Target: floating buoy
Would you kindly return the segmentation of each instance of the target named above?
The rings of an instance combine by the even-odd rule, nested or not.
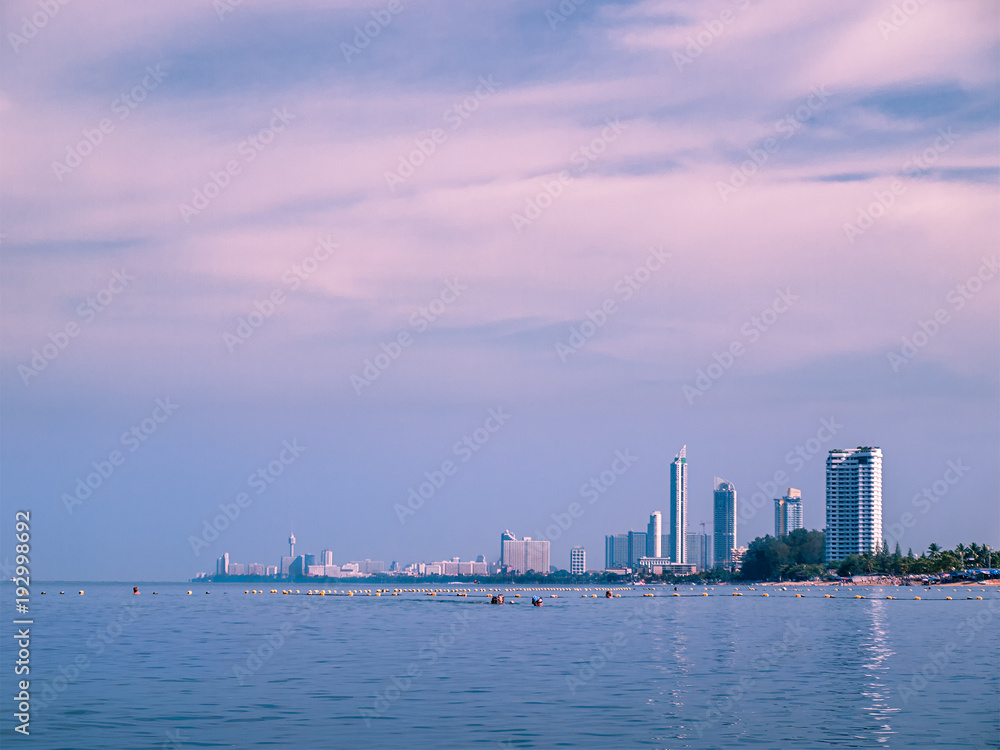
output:
[[[708,593],[707,592],[703,592],[702,595],[703,596],[707,597],[708,595]]]
[[[191,595],[193,591],[189,590],[185,593],[187,593],[187,595]]]
[[[769,597],[769,594],[768,593],[764,593],[763,596],[765,597]]]
[[[919,596],[915,596],[914,598],[915,600],[919,600],[922,598]]]
[[[952,597],[950,596],[945,597],[946,600],[952,600]]]
[[[797,598],[801,598],[804,596],[801,594],[796,594],[795,597]]]
[[[78,594],[83,596],[84,592],[83,590],[79,590]]]
[[[978,597],[974,597],[978,600],[982,600],[984,598],[980,596],[976,596]]]

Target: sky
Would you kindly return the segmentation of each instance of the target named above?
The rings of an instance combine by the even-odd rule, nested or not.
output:
[[[884,536],[905,550],[974,542],[1000,546],[998,387],[998,5],[987,0],[807,3],[784,0],[424,3],[304,0],[63,3],[13,0],[0,7],[0,160],[0,437],[1,559],[11,565],[16,511],[30,511],[32,574],[42,580],[183,580],[214,568],[217,556],[276,565],[293,530],[299,553],[332,549],[335,562],[498,558],[501,531],[551,540],[552,564],[567,569],[571,546],[583,545],[591,568],[603,567],[604,535],[644,529],[651,511],[668,512],[669,462],[686,445],[689,468],[689,531],[711,530],[714,477],[734,482],[739,498],[738,543],[773,532],[773,497],[801,488],[806,528],[825,527],[825,455],[834,447],[882,447]]]

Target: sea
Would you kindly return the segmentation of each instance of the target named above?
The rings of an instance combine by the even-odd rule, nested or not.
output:
[[[271,593],[272,584],[144,583],[135,597],[131,583],[33,583],[27,614],[15,612],[13,584],[0,586],[3,619],[1,744],[5,748],[496,748],[995,748],[1000,745],[1000,593],[996,587],[649,586],[601,588],[444,585],[403,592],[354,581],[354,585]],[[489,603],[496,593],[505,594],[504,606]],[[17,680],[28,680],[26,702]],[[19,660],[31,673],[15,675]]]

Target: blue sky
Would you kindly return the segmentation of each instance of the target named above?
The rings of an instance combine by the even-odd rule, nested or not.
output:
[[[567,16],[556,2],[373,4],[298,1],[225,6],[204,0],[149,7],[122,2],[63,6],[51,17],[33,1],[3,4],[3,143],[0,392],[2,533],[12,533],[14,510],[32,509],[34,573],[38,578],[181,579],[214,567],[215,556],[275,564],[293,528],[303,551],[331,548],[338,562],[367,557],[401,562],[498,555],[501,530],[536,536],[577,501],[586,512],[553,537],[552,560],[566,568],[571,545],[584,544],[591,568],[602,565],[604,534],[643,528],[651,510],[667,511],[669,461],[688,445],[691,531],[710,524],[713,476],[733,481],[741,499],[740,544],[773,530],[771,483],[801,488],[807,527],[824,526],[824,455],[831,448],[878,444],[884,451],[884,525],[904,550],[974,541],[1000,545],[997,402],[997,6],[990,2],[895,4],[762,1],[586,3]],[[609,468],[619,450],[637,458],[592,505],[580,488]],[[456,469],[412,515],[396,508],[448,460]],[[204,527],[228,507],[234,519],[208,542]],[[344,50],[367,25],[379,29],[356,54]]]

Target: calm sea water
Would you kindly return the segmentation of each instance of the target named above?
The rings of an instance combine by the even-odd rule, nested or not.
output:
[[[143,595],[131,597],[131,584],[36,584],[31,602],[31,736],[14,734],[13,589],[3,586],[2,743],[4,747],[61,748],[548,748],[552,747],[649,748],[996,748],[1000,743],[1000,591],[989,589],[804,589],[781,591],[770,587],[713,589],[659,587],[620,592],[622,598],[582,598],[583,591],[544,591],[545,606],[532,608],[528,591],[504,607],[487,605],[485,595],[321,596],[245,595],[241,586],[178,584],[142,585]]]

